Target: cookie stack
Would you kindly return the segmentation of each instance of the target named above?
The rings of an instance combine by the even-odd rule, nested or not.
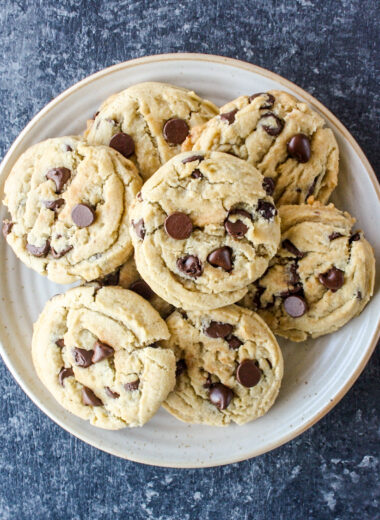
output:
[[[214,425],[243,424],[267,413],[279,393],[283,372],[283,356],[273,333],[298,342],[333,332],[362,311],[373,293],[375,265],[372,249],[350,215],[326,204],[338,181],[339,154],[335,136],[316,112],[286,92],[273,91],[240,97],[220,109],[186,89],[153,82],[136,85],[107,99],[87,126],[84,136],[51,138],[30,148],[19,158],[5,184],[5,201],[11,217],[3,223],[3,235],[22,262],[59,284],[79,281],[83,284],[49,300],[35,325],[31,348],[38,377],[66,409],[100,427],[114,429],[145,424],[161,406],[185,422]]]

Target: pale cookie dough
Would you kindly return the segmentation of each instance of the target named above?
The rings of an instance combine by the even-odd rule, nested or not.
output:
[[[31,147],[19,158],[5,182],[5,202],[12,217],[3,224],[3,234],[18,257],[28,266],[56,283],[70,283],[80,279],[89,281],[108,274],[128,259],[133,250],[128,228],[129,210],[132,202],[141,187],[142,182],[133,163],[111,148],[104,146],[87,146],[81,138],[72,136],[49,139]]]
[[[263,277],[251,285],[248,293],[241,303],[245,306],[257,311],[275,333],[295,341],[302,341],[311,336],[315,338],[337,330],[361,312],[373,294],[375,271],[375,261],[373,251],[369,243],[365,240],[362,232],[356,232],[352,229],[355,221],[347,212],[340,211],[331,204],[324,206],[318,203],[310,205],[290,205],[280,207],[279,211],[281,219],[282,245]]]
[[[181,145],[192,128],[203,124],[218,113],[218,108],[212,103],[201,98],[193,92],[186,89],[163,83],[153,82],[147,82],[132,86],[125,90],[108,98],[102,105],[94,120],[89,126],[85,134],[89,144],[101,144],[113,146],[136,164],[144,180],[148,179],[160,166],[181,151]]]
[[[162,406],[181,421],[219,426],[224,426],[234,422],[240,425],[264,415],[273,404],[278,394],[283,374],[283,361],[280,349],[273,334],[260,317],[250,310],[233,305],[211,311],[182,313],[175,311],[167,320],[170,336],[168,341],[160,342],[164,346],[174,350],[177,361],[177,385]]]
[[[82,286],[52,298],[46,305],[34,327],[32,343],[32,355],[35,368],[41,381],[65,409],[101,428],[117,429],[129,426],[141,426],[152,417],[175,384],[175,356],[171,350],[156,346],[155,342],[169,337],[167,326],[156,311],[141,297],[120,287],[104,287],[100,289]]]
[[[183,150],[216,150],[230,153],[247,161],[260,170],[267,179],[268,193],[272,194],[277,205],[304,203],[311,194],[325,204],[337,184],[339,164],[339,154],[337,142],[332,131],[326,127],[323,118],[305,104],[286,92],[273,90],[268,92],[249,96],[241,96],[222,107],[219,114],[201,127],[195,128],[183,145]]]
[[[216,308],[238,301],[246,293],[248,284],[257,279],[266,269],[269,261],[276,253],[280,238],[279,218],[271,197],[266,194],[261,174],[246,162],[230,155],[217,152],[209,152],[205,154],[181,153],[163,166],[144,185],[141,192],[137,197],[131,212],[131,234],[135,249],[135,259],[138,271],[156,294],[177,307],[193,310]]]

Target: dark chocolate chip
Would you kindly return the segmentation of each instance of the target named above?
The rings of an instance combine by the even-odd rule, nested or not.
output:
[[[316,184],[317,184],[318,178],[320,176],[316,176],[318,177],[315,177],[312,183],[309,188],[305,198],[305,201],[314,193]]]
[[[50,242],[47,240],[44,245],[40,246],[37,246],[27,243],[26,248],[31,255],[38,257],[43,257],[47,256],[47,255],[50,250]]]
[[[80,228],[88,227],[94,222],[95,218],[95,213],[93,209],[89,205],[85,204],[78,204],[74,206],[71,212],[71,217],[74,223]]]
[[[206,381],[203,385],[204,388],[209,388],[211,387],[213,383],[212,382],[211,376],[212,375],[208,374]]]
[[[191,255],[186,256],[178,259],[177,264],[178,269],[192,278],[196,278],[202,275],[203,271],[203,267],[201,262],[197,256]]]
[[[59,168],[54,168],[48,171],[46,175],[46,179],[54,181],[56,187],[56,193],[59,194],[63,191],[64,186],[71,176],[71,172],[68,168],[64,167],[57,167]]]
[[[58,339],[55,343],[57,347],[61,349],[65,346],[64,339],[62,338],[60,339]]]
[[[182,144],[188,135],[189,131],[189,127],[186,121],[182,119],[178,118],[172,118],[166,122],[163,128],[163,134],[166,141],[171,144],[177,145]]]
[[[94,351],[92,350],[88,350],[76,347],[77,348],[72,349],[72,354],[76,365],[85,368],[89,367],[93,362],[92,363],[92,358]]]
[[[197,155],[192,155],[183,159],[181,162],[184,164],[191,162],[197,161],[201,161],[205,158],[203,157],[205,156],[196,154]]]
[[[64,379],[71,376],[74,376],[74,373],[72,368],[71,367],[69,368],[62,367],[58,375],[59,383],[62,385],[60,386],[64,386]]]
[[[113,348],[109,345],[98,340],[95,344],[94,347],[93,354],[91,359],[92,363],[96,363],[108,358],[112,356],[115,352]]]
[[[121,153],[124,157],[128,158],[134,153],[135,149],[135,144],[133,138],[128,134],[121,132],[114,135],[109,142],[109,146]]]
[[[68,253],[69,251],[73,249],[73,246],[71,244],[64,249],[58,252],[53,248],[51,246],[51,250],[50,251],[53,257],[53,258],[58,259],[62,257]]]
[[[49,200],[44,201],[43,203],[47,209],[54,211],[58,210],[65,202],[66,201],[62,198],[60,198],[58,199],[49,201]]]
[[[257,93],[255,94],[254,94],[249,97],[249,101],[251,102],[256,98],[260,96],[266,96],[266,100],[260,107],[260,109],[268,109],[273,107],[275,101],[275,97],[271,94],[267,93]]]
[[[289,251],[289,252],[297,257],[297,258],[302,259],[305,255],[306,254],[302,252],[298,250],[298,249],[289,239],[285,239],[282,243],[282,247]]]
[[[145,236],[146,232],[145,229],[144,220],[141,218],[136,222],[132,220],[132,225],[134,228],[136,234],[139,238],[143,240]]]
[[[261,121],[265,120],[261,124],[262,127],[267,134],[271,136],[275,136],[279,135],[282,131],[284,126],[284,121],[277,116],[273,112],[268,112],[261,117]]]
[[[332,241],[343,236],[341,233],[338,232],[334,232],[330,234],[329,237],[328,237],[330,241]]]
[[[203,175],[199,169],[198,168],[196,169],[191,173],[191,177],[195,179],[198,179],[203,178]]]
[[[5,239],[7,235],[10,234],[11,231],[14,224],[13,222],[3,221],[2,228],[2,232]]]
[[[64,148],[64,151],[70,152],[73,151],[72,147],[70,145],[66,144]]]
[[[231,389],[221,383],[216,383],[211,386],[209,393],[209,398],[212,404],[216,406],[218,409],[223,410],[227,408],[231,401],[234,395]]]
[[[322,284],[333,292],[335,292],[343,286],[344,280],[344,271],[340,270],[334,266],[323,274],[319,274],[318,279]]]
[[[208,255],[207,260],[213,267],[219,267],[223,268],[227,272],[231,271],[233,267],[232,256],[232,250],[229,246],[224,246],[213,251]]]
[[[358,298],[356,299],[362,300],[362,295],[361,291],[358,291],[356,297]]]
[[[360,233],[358,232],[354,234],[349,238],[349,243],[353,243],[351,242],[356,241],[360,240]]]
[[[225,338],[231,334],[233,330],[233,326],[231,324],[219,322],[211,321],[208,327],[204,329],[204,334],[212,338]]]
[[[263,189],[264,189],[268,196],[272,196],[274,192],[275,188],[275,184],[274,179],[273,179],[269,177],[264,177],[262,185]]]
[[[107,386],[106,388],[105,386],[105,391],[108,396],[113,399],[119,398],[120,396],[120,394],[116,392],[114,392]]]
[[[256,311],[258,309],[261,309],[261,297],[264,292],[265,292],[265,288],[258,285],[256,285],[256,291],[253,298],[253,303],[255,307]]]
[[[135,380],[135,381],[124,384],[124,386],[125,390],[130,391],[134,391],[138,389],[139,387],[140,381],[139,379]]]
[[[147,300],[151,300],[154,296],[155,294],[149,286],[143,279],[139,279],[131,284],[128,289],[138,294]]]
[[[184,359],[180,359],[176,364],[176,374],[175,372],[176,377],[179,377],[187,368],[186,362]]]
[[[109,274],[102,278],[97,280],[100,285],[105,286],[115,286],[119,284],[119,277],[120,271],[119,269]]]
[[[166,233],[171,237],[178,240],[181,240],[189,238],[192,232],[193,228],[192,222],[190,218],[187,214],[180,212],[174,212],[166,218],[164,225]]]
[[[300,133],[295,135],[291,138],[287,144],[287,150],[289,155],[300,163],[304,163],[308,162],[311,156],[311,152],[310,139],[304,134]]]
[[[298,284],[300,281],[300,277],[298,273],[298,265],[296,260],[295,262],[291,264],[289,268],[290,274],[290,283],[294,285]]]
[[[220,114],[220,119],[223,121],[228,123],[228,125],[231,125],[235,120],[235,116],[238,111],[237,107],[236,109],[234,109],[229,112]]]
[[[233,209],[228,212],[228,215],[224,223],[225,228],[228,233],[234,238],[239,239],[243,238],[248,230],[248,226],[243,222],[239,219],[234,222],[228,219],[232,215],[240,215],[246,218],[252,219],[251,215],[246,211],[242,209]]]
[[[90,406],[102,406],[103,402],[97,397],[91,389],[85,386],[82,389],[82,398],[83,404]]]
[[[271,220],[276,214],[277,216],[277,210],[273,204],[262,199],[261,198],[258,202],[257,212],[258,211],[259,212],[261,216],[267,220]]]
[[[255,386],[258,384],[261,378],[261,371],[256,365],[255,360],[245,359],[238,366],[236,372],[236,378],[240,384],[248,388]]]
[[[234,350],[239,348],[243,343],[240,339],[233,335],[232,335],[228,337],[227,336],[226,340],[229,346],[229,348],[234,349]]]
[[[303,297],[298,295],[289,295],[284,301],[284,307],[286,311],[291,317],[296,318],[303,316],[308,309],[307,303]]]

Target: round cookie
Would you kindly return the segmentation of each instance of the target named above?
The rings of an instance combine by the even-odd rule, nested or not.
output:
[[[257,311],[275,333],[295,341],[302,341],[311,336],[315,338],[337,330],[361,312],[373,294],[375,271],[375,261],[373,251],[361,232],[355,232],[351,229],[355,221],[347,212],[340,211],[331,204],[324,206],[316,202],[311,205],[288,205],[280,207],[281,227],[282,232],[281,247],[263,277],[250,286],[249,291],[241,303],[245,306]]]
[[[174,350],[177,361],[177,382],[175,388],[162,406],[181,421],[219,426],[224,426],[234,422],[240,425],[264,415],[273,404],[278,394],[283,374],[283,361],[281,351],[274,336],[261,318],[251,310],[233,305],[210,311],[181,313],[176,311],[166,319],[170,334],[169,340],[160,343]]]
[[[183,145],[183,150],[216,150],[233,154],[247,161],[260,170],[266,178],[268,193],[272,194],[277,205],[288,204],[302,204],[312,195],[325,204],[337,184],[339,164],[339,154],[337,142],[332,131],[326,127],[323,118],[305,104],[286,92],[273,90],[266,93],[261,93],[250,96],[241,96],[222,107],[219,114],[201,127],[195,128]]]
[[[49,300],[34,327],[32,343],[32,355],[35,368],[42,382],[64,408],[97,426],[108,429],[118,429],[127,426],[141,426],[152,417],[175,384],[175,357],[172,351],[155,345],[156,341],[169,338],[167,326],[156,311],[142,298],[136,294],[119,287],[104,287],[99,289],[89,286],[82,286],[56,296]]]
[[[147,82],[132,86],[125,90],[108,98],[101,106],[92,124],[90,124],[85,134],[89,143],[94,144],[102,144],[114,147],[135,163],[144,180],[148,179],[159,167],[175,155],[180,152],[182,143],[186,138],[191,128],[203,124],[218,113],[218,109],[213,103],[202,99],[195,93],[186,89],[163,83],[153,82]]]
[[[57,283],[70,283],[80,279],[89,281],[108,274],[129,258],[133,250],[128,227],[129,208],[142,183],[133,163],[111,148],[104,146],[88,146],[81,138],[72,136],[49,139],[33,146],[20,156],[5,183],[5,202],[12,217],[3,224],[3,234],[18,257],[28,266]]]
[[[135,259],[138,271],[156,294],[177,307],[193,310],[216,308],[235,302],[244,296],[248,284],[258,278],[266,269],[269,261],[276,253],[280,237],[279,219],[271,197],[266,194],[261,174],[246,162],[230,155],[217,152],[203,154],[183,153],[175,157],[159,169],[144,185],[131,210],[131,234],[135,249]]]

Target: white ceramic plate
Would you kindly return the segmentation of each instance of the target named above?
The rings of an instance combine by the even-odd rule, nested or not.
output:
[[[2,239],[0,245],[0,336],[2,357],[16,380],[33,401],[53,420],[68,431],[86,442],[112,454],[132,460],[155,465],[178,467],[202,467],[231,463],[264,453],[294,438],[317,421],[333,407],[349,389],[364,367],[377,341],[380,304],[379,278],[376,283],[375,296],[362,314],[336,333],[302,344],[281,341],[285,360],[285,375],[278,400],[267,415],[247,425],[218,428],[184,424],[162,410],[143,428],[122,430],[114,432],[98,429],[65,411],[42,385],[34,372],[30,352],[32,325],[48,298],[67,289],[53,283],[24,267]],[[357,217],[358,223],[375,248],[376,256],[380,257],[380,235],[378,231],[380,220],[379,187],[371,167],[356,142],[339,121],[322,105],[308,94],[290,82],[268,71],[240,61],[208,55],[186,54],[173,54],[142,58],[117,65],[101,71],[76,84],[47,105],[27,126],[16,140],[1,164],[0,183],[0,196],[2,200],[4,181],[16,159],[29,146],[48,137],[81,133],[87,120],[95,111],[104,98],[133,84],[145,81],[164,81],[191,89],[220,105],[242,94],[249,94],[275,88],[287,90],[309,103],[325,117],[337,138],[341,153],[341,167],[339,185],[333,198],[334,202]],[[1,207],[0,218],[5,218],[5,208]]]

